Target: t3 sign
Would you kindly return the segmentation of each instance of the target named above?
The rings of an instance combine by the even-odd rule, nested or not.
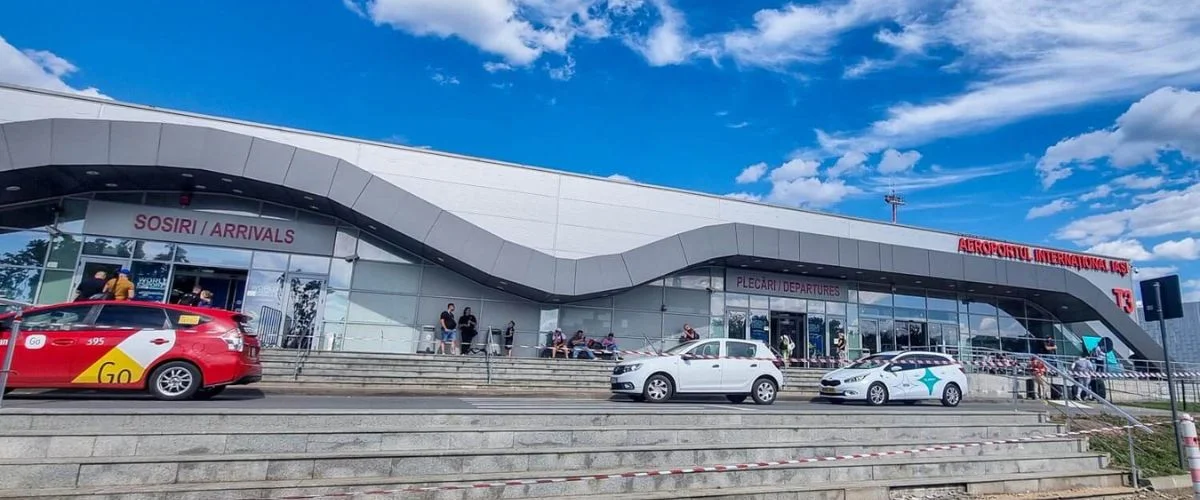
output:
[[[1132,314],[1136,308],[1136,302],[1131,289],[1113,288],[1112,291],[1116,304],[1127,314]]]

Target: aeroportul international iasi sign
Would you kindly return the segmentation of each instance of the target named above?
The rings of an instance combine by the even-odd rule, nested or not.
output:
[[[1027,246],[972,238],[961,237],[958,244],[958,252],[990,257],[1023,261],[1077,269],[1119,274],[1124,277],[1130,272],[1131,267],[1128,261],[1032,247]]]

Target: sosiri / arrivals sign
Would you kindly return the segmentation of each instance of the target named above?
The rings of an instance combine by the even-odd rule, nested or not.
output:
[[[332,254],[336,232],[335,227],[297,222],[149,206],[92,201],[89,205],[84,227],[85,234],[231,247],[272,251],[327,255]]]
[[[819,279],[793,275],[761,272],[733,269],[726,269],[725,291],[729,292],[833,301],[848,302],[849,298],[848,285],[843,282]]]

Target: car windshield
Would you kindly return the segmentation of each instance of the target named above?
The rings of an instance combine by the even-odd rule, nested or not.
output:
[[[895,356],[893,355],[874,355],[856,361],[850,365],[845,368],[847,369],[871,369],[883,367]]]
[[[670,355],[674,354],[678,354],[698,344],[700,341],[690,341],[675,346],[665,351],[664,350],[664,354]]]

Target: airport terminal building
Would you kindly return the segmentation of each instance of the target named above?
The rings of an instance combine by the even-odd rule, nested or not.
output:
[[[781,334],[792,337],[801,356],[826,357],[837,334],[845,333],[850,357],[899,348],[926,348],[955,353],[976,347],[1042,353],[1053,343],[1059,354],[1076,354],[1099,343],[1121,356],[1161,360],[1162,350],[1135,321],[1132,268],[1128,260],[846,217],[399,146],[11,86],[0,86],[0,296],[44,304],[69,300],[79,279],[98,270],[131,269],[138,300],[169,301],[196,285],[212,291],[217,305],[247,312],[267,345],[370,352],[414,352],[424,328],[434,325],[448,302],[473,309],[482,328],[516,322],[517,345],[539,345],[554,328],[600,337],[613,331],[624,349],[678,336],[686,323],[705,337],[757,338],[777,344]],[[517,356],[537,356],[537,349],[516,349]]]

